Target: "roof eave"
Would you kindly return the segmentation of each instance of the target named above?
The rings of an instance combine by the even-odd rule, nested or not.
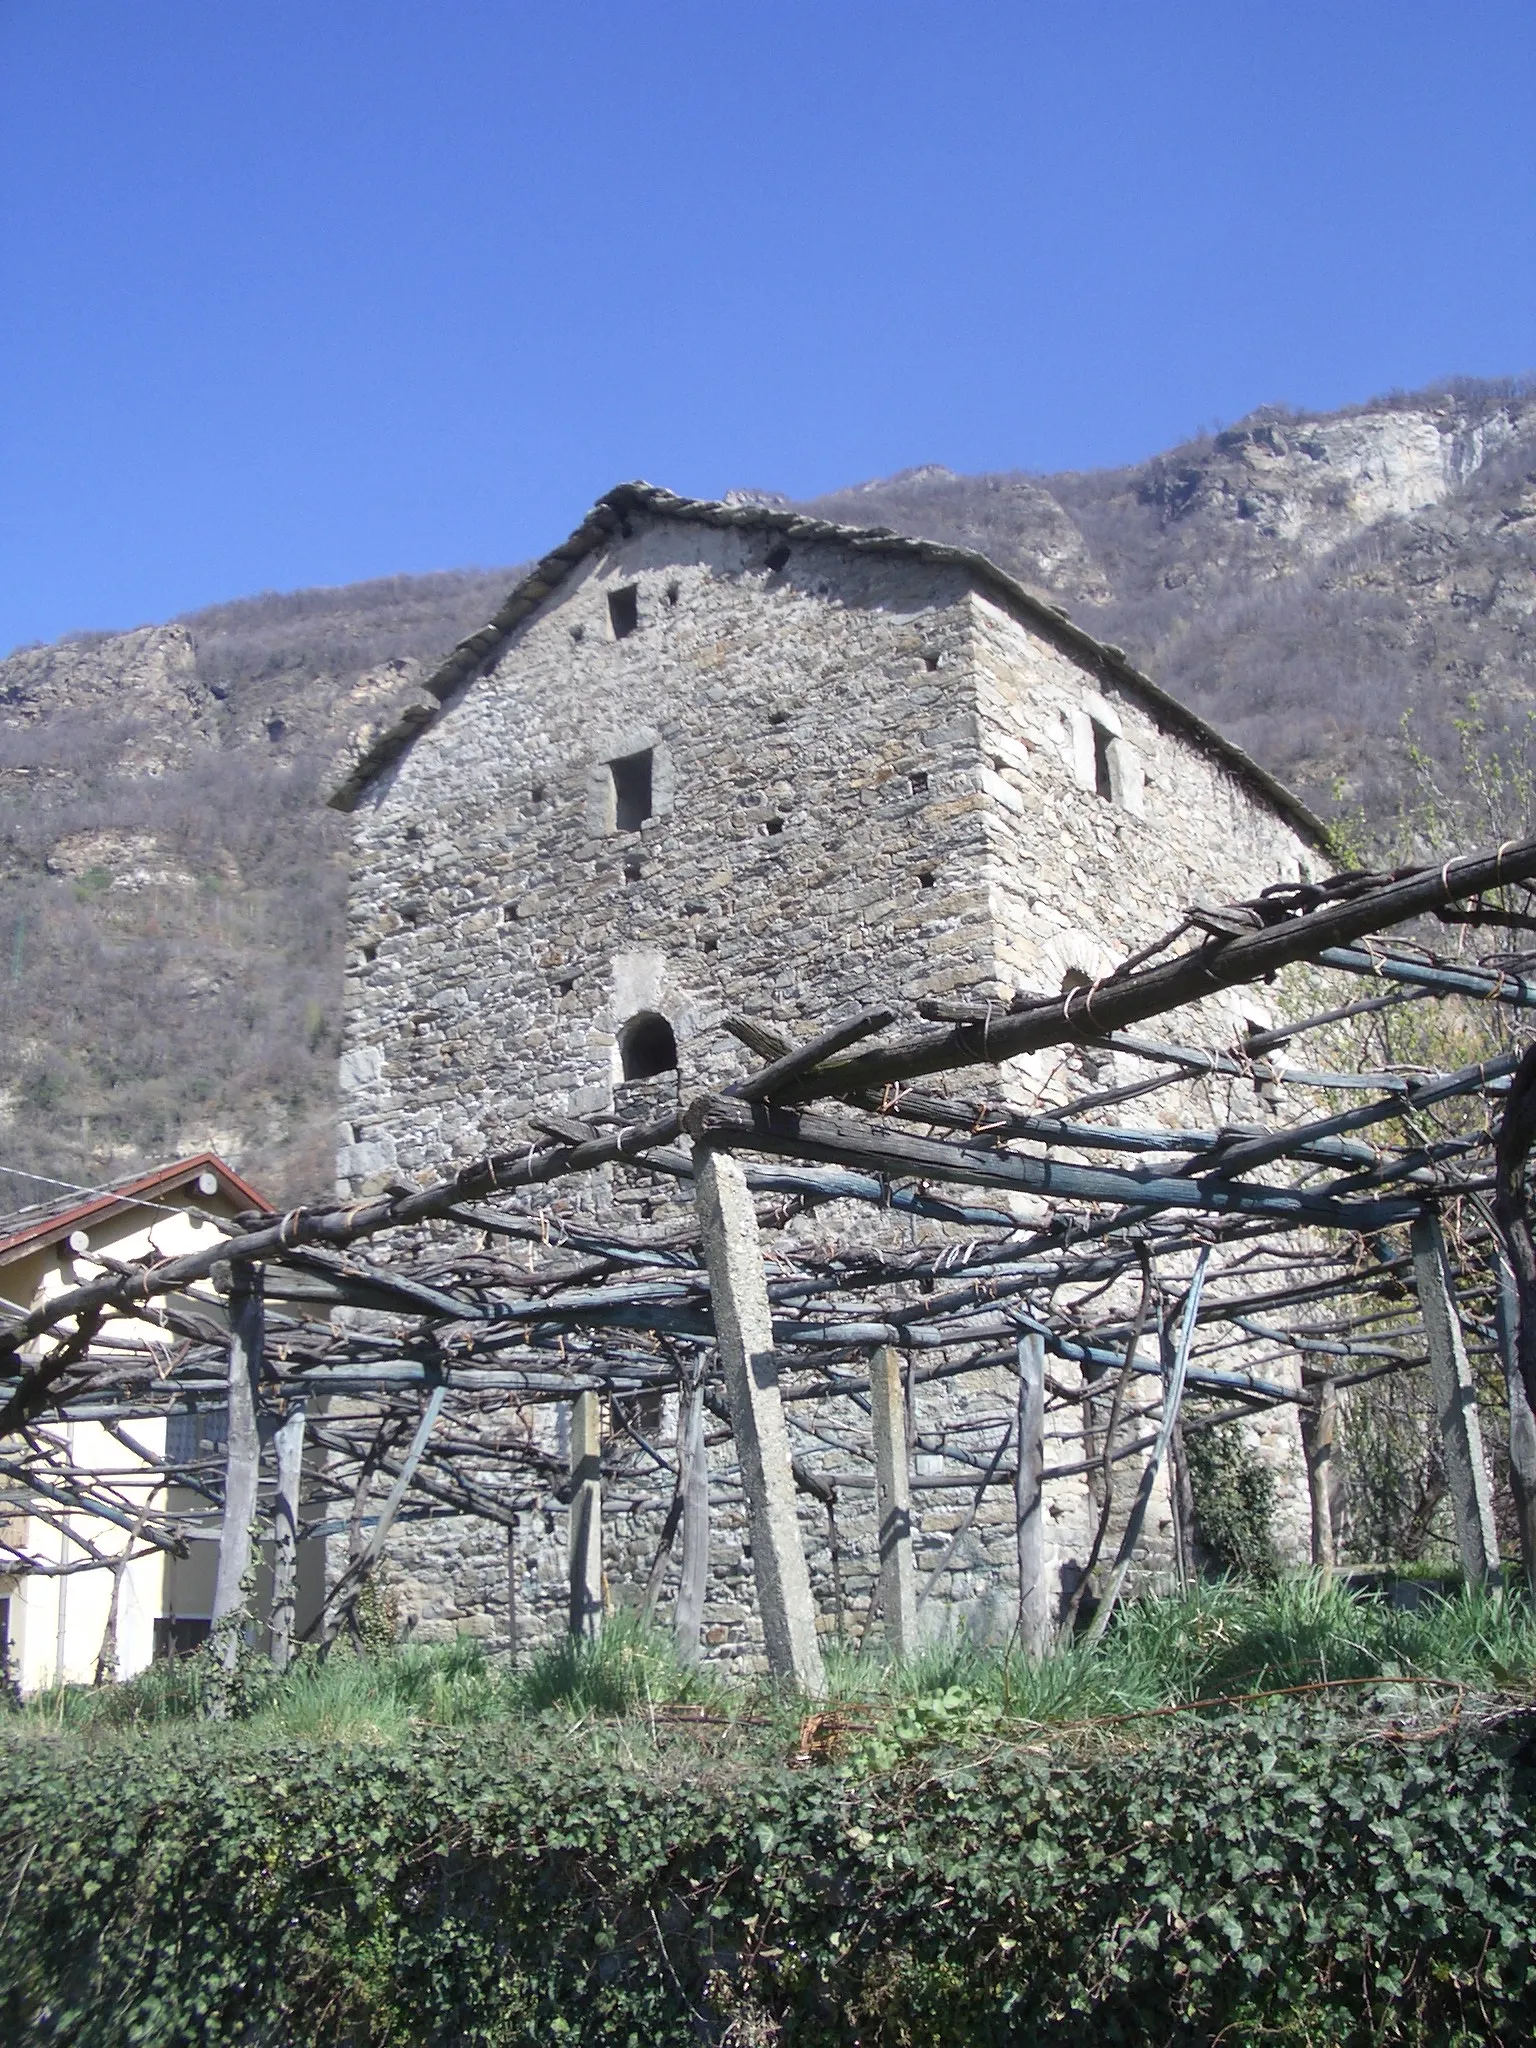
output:
[[[461,641],[422,687],[436,704],[414,704],[361,755],[326,801],[341,812],[353,811],[373,781],[405,753],[419,733],[435,722],[440,708],[486,666],[520,624],[540,607],[576,566],[639,513],[728,528],[748,527],[959,568],[1053,639],[1147,702],[1163,722],[1177,729],[1255,789],[1305,837],[1331,858],[1335,851],[1328,827],[1301,799],[1217,729],[1142,673],[1119,651],[1108,646],[978,552],[899,534],[888,528],[855,528],[813,518],[792,509],[751,502],[736,506],[684,498],[642,481],[622,482],[603,496],[565,542],[542,558],[516,586],[491,621]]]
[[[173,1191],[204,1171],[212,1171],[245,1206],[269,1215],[274,1212],[263,1196],[213,1152],[205,1151],[102,1190],[56,1210],[0,1242],[0,1265],[8,1264],[54,1242],[85,1223],[116,1216],[161,1194]]]

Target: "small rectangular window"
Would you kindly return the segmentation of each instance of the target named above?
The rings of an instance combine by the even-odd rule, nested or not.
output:
[[[638,624],[638,586],[630,585],[611,591],[608,596],[608,607],[613,636],[616,640],[626,637],[635,631]]]
[[[634,831],[653,815],[653,752],[648,750],[613,760],[609,765],[613,783],[615,830]]]
[[[1092,722],[1094,757],[1095,789],[1098,796],[1104,800],[1113,801],[1114,793],[1110,751],[1113,737],[1107,729],[1096,721]]]

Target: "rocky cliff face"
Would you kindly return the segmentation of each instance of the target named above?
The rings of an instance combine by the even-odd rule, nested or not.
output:
[[[1536,680],[1536,395],[1519,387],[1466,386],[1319,416],[1266,412],[1129,469],[1032,478],[956,476],[922,469],[816,501],[814,509],[979,548],[1071,609],[1088,628],[1125,647],[1166,687],[1186,699],[1325,811],[1343,802],[1384,820],[1404,787],[1406,712],[1417,743],[1455,775],[1460,765],[1455,725],[1476,701],[1479,717],[1522,755]]]
[[[240,601],[167,625],[24,650],[0,663],[0,1163],[0,1202],[16,1207],[51,1191],[23,1173],[88,1185],[179,1150],[215,1144],[277,1199],[313,1193],[329,1183],[344,875],[341,822],[319,802],[327,762],[360,726],[386,722],[421,670],[496,608],[514,571],[389,581]],[[1115,643],[1323,809],[1361,805],[1388,829],[1406,778],[1405,712],[1416,741],[1454,780],[1468,712],[1509,755],[1525,761],[1536,674],[1536,394],[1517,387],[1461,386],[1319,416],[1268,411],[1131,468],[1050,476],[958,476],[933,466],[835,493],[807,508],[856,525],[882,524],[980,550]]]

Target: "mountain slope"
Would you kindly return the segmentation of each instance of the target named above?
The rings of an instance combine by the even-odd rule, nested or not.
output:
[[[1454,775],[1460,752],[1453,727],[1477,698],[1491,721],[1523,729],[1536,686],[1536,395],[1522,386],[1464,385],[1321,416],[1266,411],[1130,469],[1036,477],[958,477],[930,468],[818,499],[807,509],[978,548],[1070,608],[1093,633],[1123,646],[1164,686],[1200,711],[1325,812],[1345,801],[1379,818],[1392,809],[1405,781],[1404,713],[1409,713],[1419,743]]]
[[[424,666],[488,616],[516,572],[504,571],[383,582],[224,604],[171,625],[23,650],[0,664],[0,1207],[19,1208],[57,1192],[56,1182],[90,1186],[167,1155],[211,1144],[241,1166],[274,1200],[312,1194],[330,1182],[345,894],[345,823],[322,804],[325,770],[357,726],[387,716]]]
[[[491,614],[516,575],[513,569],[386,581],[221,604],[172,624],[23,650],[0,663],[0,1206],[21,1206],[50,1191],[34,1174],[88,1186],[178,1150],[213,1143],[280,1201],[329,1184],[345,882],[343,823],[319,801],[328,762],[358,727],[385,720],[422,670]],[[1496,742],[1523,761],[1536,687],[1536,394],[1522,386],[1463,384],[1319,416],[1266,411],[1134,467],[1050,476],[958,476],[930,466],[826,496],[806,508],[856,525],[880,524],[981,550],[1132,656],[1322,810],[1361,806],[1387,831],[1411,774],[1402,720],[1451,782],[1461,771],[1458,730],[1474,703]]]

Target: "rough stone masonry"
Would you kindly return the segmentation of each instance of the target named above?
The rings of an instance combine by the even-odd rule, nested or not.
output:
[[[802,1039],[863,1004],[942,996],[1008,1001],[1017,990],[1084,985],[1174,922],[1193,895],[1228,900],[1323,869],[1322,828],[1295,798],[1128,664],[981,558],[954,549],[807,520],[771,506],[706,504],[627,484],[517,587],[495,621],[457,649],[393,730],[366,735],[333,802],[354,813],[339,1183],[351,1195],[507,1144],[537,1112],[589,1116],[718,1086],[747,1071],[747,1054],[718,1024],[731,1009]],[[1000,1488],[965,1527],[965,1498],[920,1488],[924,1472],[953,1462],[924,1445],[993,1444],[1015,1391],[984,1374],[924,1389],[911,1425],[918,1562],[945,1568],[922,1592],[924,1629],[1006,1636],[1013,1609],[1012,1523]],[[507,1573],[503,1533],[467,1517],[400,1525],[389,1558],[407,1624],[419,1638],[506,1633]],[[834,1514],[813,1497],[799,1504],[823,1632],[859,1631],[879,1566],[870,1492],[845,1486]],[[761,1651],[731,1446],[721,1440],[704,1633],[710,1655],[750,1667]],[[626,1512],[606,1515],[604,1577],[611,1605],[637,1598],[672,1478],[613,1432],[611,1458]],[[569,1594],[563,1514],[527,1514],[516,1567],[521,1640],[533,1645],[564,1629]],[[1245,1426],[1280,1480],[1282,1547],[1303,1550],[1307,1491],[1292,1410]],[[1069,1594],[1096,1515],[1089,1480],[1049,1481],[1047,1568]],[[1004,1085],[1029,1104],[1052,1082],[1102,1083],[1110,1057],[1069,1047],[1011,1064]],[[801,1427],[793,1449],[834,1477],[869,1417],[842,1402]],[[1168,1022],[1188,1044],[1220,1043],[1267,1017],[1244,991]],[[621,1205],[637,1223],[666,1203],[651,1183],[619,1173],[565,1199]],[[640,1433],[665,1459],[678,1427],[671,1398]],[[807,1234],[912,1227],[818,1212]],[[1165,1494],[1148,1520],[1154,1558],[1171,1524]],[[1190,1090],[1166,1094],[1159,1116],[1187,1121]],[[1257,1113],[1248,1103],[1203,1103],[1220,1121]],[[529,1413],[530,1431],[561,1428],[546,1409]]]

